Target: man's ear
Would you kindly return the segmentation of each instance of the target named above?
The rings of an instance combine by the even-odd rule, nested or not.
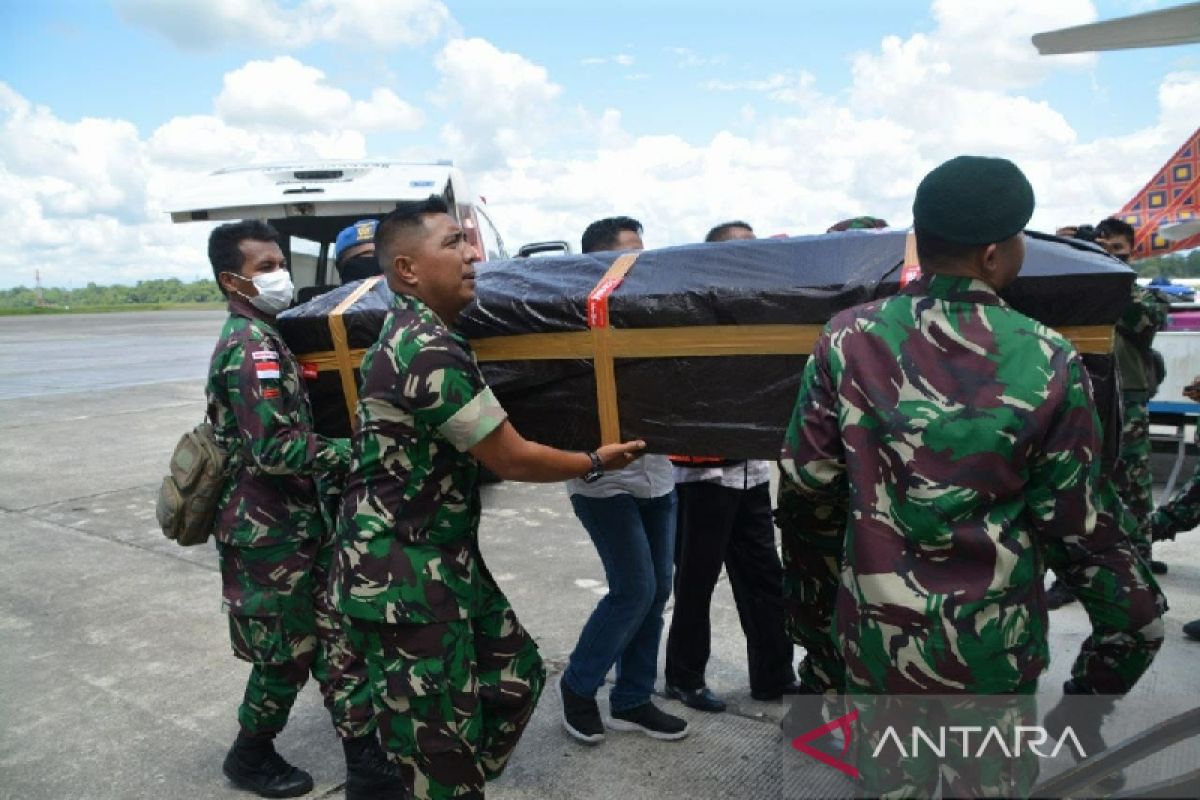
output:
[[[391,272],[400,285],[410,287],[415,287],[419,284],[419,280],[415,270],[415,262],[410,256],[399,254],[393,258],[391,266]]]
[[[237,280],[237,276],[233,273],[225,271],[218,274],[218,281],[220,285],[228,295],[241,294],[245,293],[243,289],[239,284]]]
[[[985,275],[991,275],[995,270],[997,265],[996,258],[998,247],[997,243],[993,243],[988,245],[980,251],[982,256],[980,267]]]

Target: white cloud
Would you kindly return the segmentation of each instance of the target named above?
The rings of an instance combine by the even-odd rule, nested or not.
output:
[[[807,71],[785,71],[772,74],[765,79],[736,81],[720,80],[709,80],[701,84],[701,88],[719,92],[749,92],[766,94],[770,99],[783,103],[798,104],[813,101],[817,96],[814,88],[815,76]]]
[[[580,62],[582,65],[589,66],[601,65],[611,63],[626,67],[632,66],[635,62],[635,57],[628,54],[622,53],[611,56],[595,56],[582,58]]]
[[[208,275],[204,243],[209,227],[202,225],[173,225],[164,208],[199,175],[226,166],[287,159],[358,158],[367,154],[364,134],[353,130],[286,130],[238,127],[220,118],[200,115],[174,118],[143,139],[128,121],[87,118],[72,122],[60,119],[45,107],[36,106],[0,81],[0,224],[8,233],[8,246],[0,251],[0,285],[32,284],[34,270],[41,269],[44,284],[60,286],[122,282],[169,276],[188,278]]]
[[[556,121],[554,104],[561,93],[561,87],[550,80],[547,70],[516,53],[502,51],[483,38],[450,40],[436,58],[435,65],[442,77],[436,97],[449,113],[451,119],[442,129],[443,141],[460,162],[469,167],[486,168],[500,166],[506,157],[525,154],[552,135],[551,123]]]
[[[721,65],[727,63],[728,57],[723,54],[708,56],[703,56],[686,47],[673,47],[666,50],[677,57],[676,66],[683,68],[695,68]]]
[[[380,47],[423,44],[457,28],[445,4],[433,0],[304,0],[298,4],[263,0],[116,0],[116,7],[123,19],[155,31],[183,48],[206,49],[234,44],[287,49],[298,49],[320,41],[364,43]]]
[[[215,102],[216,111],[221,118],[235,125],[258,126],[282,129],[335,130],[349,127],[359,130],[414,130],[425,122],[422,113],[386,88],[375,88],[369,101],[354,101],[346,91],[329,85],[324,72],[288,56],[282,56],[269,61],[252,61],[224,76],[223,87]]]
[[[626,212],[644,221],[651,247],[698,240],[714,222],[745,217],[761,234],[818,232],[837,219],[869,212],[902,226],[909,222],[912,193],[924,172],[948,157],[965,152],[1011,157],[1029,174],[1038,195],[1035,228],[1096,220],[1120,207],[1193,130],[1200,101],[1200,71],[1167,74],[1158,88],[1159,115],[1126,134],[1087,142],[1063,115],[1025,90],[1057,71],[1078,69],[1091,59],[1040,59],[1027,41],[1030,33],[1094,19],[1094,7],[1082,0],[980,3],[937,0],[931,29],[906,37],[888,37],[851,59],[850,86],[836,95],[823,94],[811,74],[784,70],[752,81],[709,82],[708,89],[743,93],[723,132],[692,141],[669,128],[637,136],[618,107],[564,107],[561,88],[544,67],[480,38],[448,40],[433,60],[440,77],[429,112],[443,150],[465,168],[472,188],[490,199],[490,211],[509,244],[564,237],[576,245],[584,225],[601,216]],[[421,114],[383,85],[354,98],[314,67],[286,57],[249,63],[229,73],[211,114],[180,116],[141,137],[132,123],[117,119],[63,120],[0,83],[0,222],[10,234],[8,249],[0,253],[0,281],[29,283],[34,266],[44,266],[47,284],[206,274],[203,225],[172,226],[161,209],[196,174],[224,166],[287,159],[379,155],[377,132],[412,129]],[[280,9],[254,0],[215,0],[214,16],[230,17],[232,9]],[[412,146],[430,155],[435,141]]]
[[[1087,67],[1095,57],[1043,59],[1028,41],[1033,32],[1094,20],[1096,11],[1090,2],[1035,3],[1010,0],[986,5],[958,0],[938,0],[933,5],[934,29],[905,38],[886,37],[876,50],[854,55],[850,90],[835,97],[820,94],[811,74],[783,71],[755,81],[706,81],[704,89],[762,94],[778,104],[745,104],[734,121],[740,133],[722,132],[707,142],[690,142],[671,136],[632,136],[621,130],[619,113],[609,114],[594,157],[544,158],[529,152],[487,172],[480,182],[498,221],[512,225],[511,241],[575,237],[590,220],[613,213],[630,213],[647,224],[646,243],[655,246],[697,240],[710,225],[727,218],[748,218],[762,234],[817,232],[839,219],[867,212],[900,225],[909,224],[912,193],[923,174],[941,161],[963,152],[1010,157],[1028,173],[1039,197],[1033,225],[1047,231],[1069,222],[1094,221],[1122,206],[1193,129],[1200,96],[1200,73],[1182,72],[1167,76],[1159,89],[1160,118],[1124,136],[1087,143],[1051,105],[1020,93],[1057,70]]]

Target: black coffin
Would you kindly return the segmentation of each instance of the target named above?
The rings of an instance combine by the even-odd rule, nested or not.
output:
[[[775,458],[797,391],[807,343],[838,310],[897,292],[907,242],[904,231],[886,231],[681,246],[643,252],[608,300],[609,326],[651,340],[667,329],[688,328],[720,339],[731,327],[796,326],[794,354],[703,355],[615,358],[614,369],[620,438],[644,438],[653,452],[747,458]],[[595,375],[591,358],[486,361],[496,345],[515,336],[552,333],[587,336],[587,299],[620,253],[515,260],[478,265],[477,299],[459,319],[459,329],[476,343],[485,375],[519,432],[534,440],[569,449],[591,449],[601,440]],[[1116,398],[1109,344],[1096,334],[1112,327],[1128,303],[1133,272],[1092,245],[1030,234],[1023,274],[1004,296],[1019,310],[1084,342],[1102,416],[1108,418]],[[299,358],[332,351],[329,314],[354,288],[346,286],[280,316],[281,333]],[[380,327],[390,295],[378,285],[342,313],[350,350],[369,347]],[[346,436],[350,427],[339,377],[322,369],[308,387],[321,432]]]

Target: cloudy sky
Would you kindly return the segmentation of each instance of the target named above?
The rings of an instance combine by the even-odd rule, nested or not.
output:
[[[960,152],[1011,157],[1029,174],[1039,198],[1033,228],[1095,220],[1119,208],[1200,123],[1200,46],[1043,58],[1028,44],[1031,33],[1154,8],[1148,0],[842,0],[838,2],[649,0],[578,4],[547,0],[456,2],[404,0],[0,0],[0,222],[7,244],[0,252],[0,287],[32,284],[36,268],[47,286],[205,276],[207,224],[172,225],[163,210],[199,175],[226,166],[306,158],[454,159],[511,245],[542,239],[577,239],[587,221],[617,212],[637,216],[646,226],[648,247],[695,241],[715,222],[744,217],[763,234],[817,232],[840,218],[869,212],[907,226],[913,188],[927,169]]]

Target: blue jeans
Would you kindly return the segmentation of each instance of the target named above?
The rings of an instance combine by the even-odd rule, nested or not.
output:
[[[609,589],[590,616],[571,655],[563,680],[577,694],[593,697],[615,662],[618,678],[609,698],[612,712],[621,712],[648,702],[656,684],[658,651],[663,627],[662,612],[671,593],[677,498],[673,492],[656,498],[640,499],[626,493],[605,499],[572,494],[569,500],[592,540],[603,564]]]

